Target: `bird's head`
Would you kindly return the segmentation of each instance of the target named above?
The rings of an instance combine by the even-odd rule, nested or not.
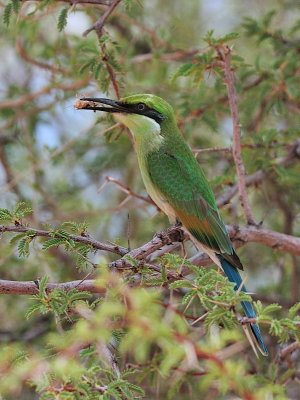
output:
[[[173,109],[166,101],[159,97],[151,94],[136,94],[121,99],[117,101],[104,98],[82,98],[80,101],[87,102],[85,107],[80,107],[80,108],[103,111],[105,112],[114,113],[117,120],[121,122],[130,129],[133,135],[137,139],[141,138],[150,140],[151,137],[162,136],[162,126],[175,122],[174,112]]]

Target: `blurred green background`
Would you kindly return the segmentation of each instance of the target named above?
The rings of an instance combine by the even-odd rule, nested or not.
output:
[[[239,38],[229,43],[237,57],[234,61],[242,131],[243,157],[248,175],[269,168],[273,172],[258,185],[250,186],[248,191],[256,220],[269,229],[296,236],[300,233],[299,204],[299,162],[293,160],[287,168],[273,165],[288,154],[289,148],[299,137],[300,93],[299,1],[254,1],[146,0],[121,2],[106,24],[103,36],[98,41],[95,31],[83,38],[82,33],[104,12],[105,7],[86,4],[71,5],[67,2],[51,1],[3,1],[0,6],[4,22],[8,22],[7,4],[11,4],[9,24],[0,23],[1,74],[0,87],[0,207],[11,209],[19,200],[31,203],[34,212],[25,222],[35,228],[55,227],[66,221],[87,222],[90,235],[101,241],[109,241],[134,248],[150,240],[155,233],[168,227],[168,221],[155,207],[123,192],[119,186],[107,181],[107,177],[113,178],[140,195],[146,196],[130,140],[124,129],[119,126],[109,129],[116,122],[100,113],[74,110],[73,104],[80,96],[117,97],[112,85],[110,71],[114,75],[121,97],[133,93],[154,93],[166,99],[173,105],[184,136],[192,148],[230,147],[232,143],[232,125],[222,76],[214,71],[200,70],[193,76],[182,76],[179,69],[183,64],[196,61],[199,55],[208,53],[208,45],[204,38],[210,30],[216,38],[237,31]],[[260,245],[250,243],[238,251],[247,269],[247,286],[265,303],[279,302],[286,309],[299,300],[300,263],[295,256]],[[9,235],[3,234],[0,244],[1,279],[18,280],[33,280],[47,275],[52,283],[82,278],[93,269],[88,264],[79,269],[74,267],[77,255],[58,247],[44,252],[40,240],[33,240],[28,258],[19,257],[17,249],[9,244]],[[16,341],[25,341],[24,336],[36,326],[42,331],[34,336],[33,345],[39,348],[40,337],[46,332],[57,329],[55,319],[44,317],[26,320],[23,315],[33,300],[22,296],[1,296],[0,301],[0,339],[4,344]],[[210,179],[217,198],[237,181],[231,152],[225,151],[199,152],[197,158]],[[239,199],[237,195],[220,211],[227,224],[245,224]],[[287,398],[298,399],[300,377],[298,372],[288,385]],[[98,264],[114,260],[115,256],[99,252],[90,256],[93,263]],[[267,341],[275,358],[278,347],[277,340],[270,337]],[[22,388],[18,398],[39,398]],[[268,369],[268,361],[261,361],[264,372]],[[186,244],[189,255],[194,252],[193,246]],[[152,393],[150,388],[148,398],[161,398]],[[219,392],[215,398],[233,399],[237,397],[222,397]],[[299,368],[299,355],[292,368]],[[172,80],[177,70],[179,77]]]

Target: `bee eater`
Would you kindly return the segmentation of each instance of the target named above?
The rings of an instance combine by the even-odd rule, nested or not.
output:
[[[83,98],[74,105],[79,109],[88,109],[114,113],[115,117],[131,131],[141,173],[147,192],[160,209],[169,217],[170,221],[178,220],[198,249],[204,252],[223,270],[229,281],[235,284],[235,290],[247,291],[239,272],[243,267],[230,239],[224,223],[221,218],[212,189],[201,168],[188,145],[183,139],[176,122],[174,110],[166,101],[159,97],[151,94],[138,94],[123,98],[119,101],[102,98]],[[248,333],[253,348],[253,342],[263,355],[268,355],[259,327],[256,323],[250,323]],[[247,317],[256,319],[256,314],[251,303],[243,300],[242,306]]]

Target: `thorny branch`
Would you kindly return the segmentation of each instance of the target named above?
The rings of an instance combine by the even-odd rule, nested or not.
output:
[[[87,36],[91,31],[95,30],[98,37],[100,39],[103,33],[103,28],[106,21],[111,14],[121,1],[122,0],[113,0],[109,5],[109,6],[102,16],[88,29],[83,33],[83,36]],[[106,44],[100,42],[100,46],[102,54],[102,59],[105,65],[107,71],[109,75],[115,94],[118,99],[120,98],[120,91],[115,72],[109,61],[109,58],[106,47]]]
[[[125,248],[114,244],[112,245],[97,241],[90,237],[85,235],[79,236],[69,234],[69,238],[75,242],[82,243],[88,245],[97,250],[102,250],[123,256],[129,251]],[[39,236],[48,238],[59,237],[59,233],[43,230],[31,228],[21,225],[14,225],[8,226],[0,225],[0,232],[15,232],[22,233],[29,232],[35,237]]]
[[[263,170],[259,170],[245,178],[245,186],[257,185],[261,183],[266,177],[273,174],[277,167],[289,167],[293,163],[295,159],[300,159],[300,139],[297,139],[290,147],[287,155],[273,163],[273,168]],[[229,203],[232,197],[234,197],[236,193],[238,193],[239,188],[237,183],[230,188],[222,195],[218,198],[217,203],[219,207],[221,207]]]
[[[285,358],[292,353],[297,350],[300,349],[300,342],[293,342],[281,350],[279,354],[279,359],[283,359]]]
[[[217,49],[219,56],[223,62],[224,72],[224,78],[227,88],[228,98],[231,112],[233,128],[233,147],[232,145],[233,158],[236,166],[237,176],[237,183],[242,207],[243,207],[247,223],[251,225],[256,225],[249,201],[246,188],[245,177],[246,176],[245,167],[242,160],[241,151],[241,144],[240,140],[241,134],[240,126],[237,103],[237,96],[234,81],[234,74],[231,65],[231,51],[229,47],[219,47]]]
[[[112,183],[119,187],[121,191],[122,191],[127,194],[129,198],[132,197],[136,198],[151,205],[155,207],[156,207],[158,211],[159,209],[149,196],[143,196],[139,194],[132,190],[132,189],[116,179],[112,177],[106,175],[105,180],[105,181],[101,186],[99,190],[99,192],[105,187],[107,183]]]
[[[160,272],[160,267],[152,264],[151,258],[155,252],[164,248],[164,253],[168,253],[172,244],[185,241],[185,234],[177,225],[169,229],[165,232],[155,235],[153,239],[139,248],[134,249],[129,252],[126,248],[120,246],[103,243],[91,238],[87,236],[80,236],[70,235],[70,239],[78,242],[87,244],[98,250],[101,250],[121,255],[123,257],[110,263],[109,266],[117,270],[138,268],[132,265],[129,259],[135,259],[141,267],[151,260],[150,268],[157,272]],[[252,226],[245,227],[231,226],[227,226],[228,231],[231,238],[237,245],[244,245],[245,243],[252,242],[260,243],[277,250],[292,253],[290,254],[300,255],[300,238]],[[37,289],[32,282],[22,283],[18,287],[18,282],[6,281],[1,281],[0,289],[0,293],[7,294],[15,293],[24,294],[29,294]],[[36,236],[47,237],[53,237],[53,232],[21,226],[0,226],[0,232],[33,232]],[[103,289],[97,289],[97,285],[90,280],[68,282],[60,285],[65,285],[65,289],[69,290],[77,285],[79,290],[88,290],[92,292],[96,292]],[[189,259],[196,265],[208,265],[212,263],[208,256],[201,253]],[[172,280],[177,277],[171,272],[168,277]],[[184,269],[181,273],[182,276],[188,274],[188,269]]]
[[[39,293],[39,288],[38,281],[18,281],[4,280],[0,280],[0,293],[3,294],[33,295]],[[105,293],[106,289],[102,287],[97,284],[96,280],[78,280],[74,281],[60,283],[47,283],[47,291],[51,291],[55,289],[61,289],[67,291],[74,289],[81,291],[87,291],[91,293],[96,293],[100,294]]]
[[[120,97],[120,92],[119,87],[114,69],[112,67],[109,61],[109,57],[107,51],[105,43],[101,44],[102,59],[104,63],[110,78],[115,94],[118,100]],[[99,35],[100,37],[100,32],[99,34],[97,30],[98,37]]]
[[[84,78],[75,82],[64,84],[48,85],[37,91],[29,93],[22,95],[16,99],[10,99],[0,102],[0,109],[17,109],[23,106],[23,105],[36,99],[43,95],[50,93],[54,90],[71,91],[75,91],[85,86],[89,82],[89,78]]]
[[[52,71],[50,72],[57,73],[68,74],[67,70],[61,67],[54,65],[49,64],[45,62],[39,61],[34,59],[29,55],[28,55],[24,46],[22,42],[21,38],[17,38],[16,41],[16,50],[20,57],[25,61],[42,69]]]
[[[60,2],[69,3],[70,5],[85,4],[100,5],[109,6],[112,4],[113,0],[57,0],[57,2]],[[27,1],[33,1],[31,0],[20,0],[24,2]]]
[[[259,149],[276,148],[284,148],[289,147],[289,143],[279,143],[275,142],[266,145],[262,143],[247,143],[241,144],[241,148],[245,148],[253,150]],[[230,155],[231,154],[232,156],[232,147],[210,147],[206,148],[193,148],[193,151],[196,157],[197,157],[198,154],[205,153],[225,153]]]
[[[108,18],[121,1],[122,0],[113,0],[103,15],[97,20],[95,24],[88,29],[83,33],[83,36],[87,36],[91,31],[95,30],[98,36],[101,36],[102,34],[102,30],[105,23]]]

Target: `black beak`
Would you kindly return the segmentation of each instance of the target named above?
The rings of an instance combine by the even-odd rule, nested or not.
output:
[[[109,99],[103,98],[94,98],[84,97],[79,100],[87,103],[83,105],[79,108],[84,109],[85,109],[101,111],[113,113],[130,113],[130,111],[126,106],[126,105],[121,103],[121,102]]]
[[[164,116],[157,111],[146,106],[144,103],[132,104],[114,100],[103,98],[96,98],[84,97],[75,103],[74,107],[77,109],[83,109],[95,111],[102,111],[112,113],[119,113],[136,114],[143,115],[150,118],[154,119],[159,124],[164,120]]]

